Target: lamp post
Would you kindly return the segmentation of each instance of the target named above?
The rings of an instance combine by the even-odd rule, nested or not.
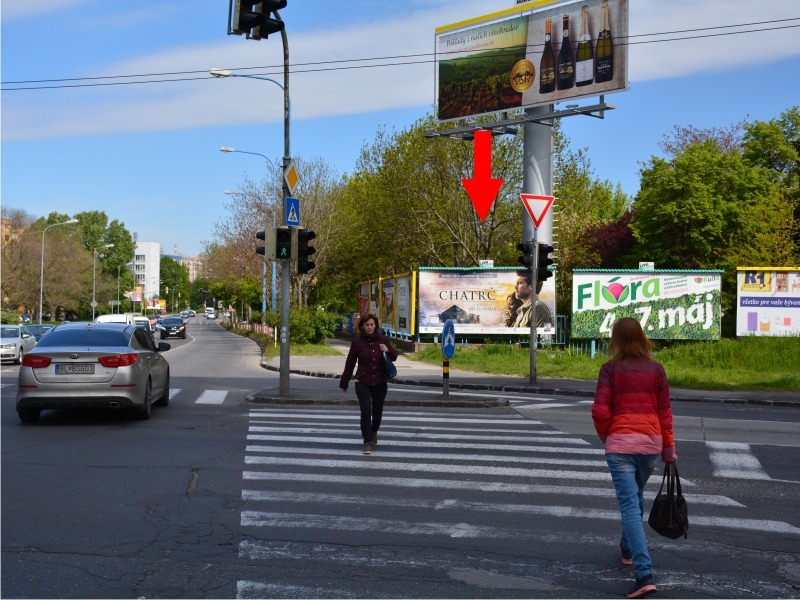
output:
[[[221,147],[220,151],[227,153],[242,153],[256,155],[263,157],[270,165],[273,171],[274,190],[273,194],[277,200],[277,169],[273,161],[263,154],[236,150],[230,147]],[[277,264],[274,260],[272,263],[272,279],[271,302],[272,310],[275,310],[277,301]],[[265,259],[264,270],[264,281],[263,285],[264,291],[262,301],[262,324],[266,324],[266,319],[265,315],[266,309],[266,261]],[[277,225],[277,211],[273,211],[273,226]],[[224,193],[228,195],[232,195],[236,193],[227,189]]]
[[[93,284],[92,307],[92,322],[95,318],[95,308],[97,304],[95,295],[96,291],[96,263],[97,251],[100,249],[106,249],[114,247],[114,244],[108,244],[98,248],[93,249]]]
[[[39,314],[38,313],[39,321],[40,326],[42,322],[43,298],[43,281],[44,259],[44,239],[46,231],[51,227],[60,225],[73,224],[79,221],[76,219],[70,219],[64,222],[52,224],[48,226],[43,230],[42,237],[41,263],[40,286],[40,291]]]
[[[283,260],[281,267],[281,286],[282,290],[281,303],[280,338],[281,342],[280,351],[280,394],[288,394],[290,390],[290,318],[291,284],[290,279],[291,273],[289,261]],[[284,150],[283,165],[284,173],[291,163],[290,146],[290,134],[291,106],[289,88],[289,54],[288,37],[284,28],[281,32],[284,54],[284,70],[283,85],[272,79],[250,75],[235,74],[228,70],[212,69],[211,74],[217,77],[228,77],[232,76],[263,80],[272,82],[282,89],[284,93]],[[284,176],[282,189],[284,224],[286,216],[287,199],[289,195],[289,188]],[[276,20],[281,20],[277,11],[272,12]]]

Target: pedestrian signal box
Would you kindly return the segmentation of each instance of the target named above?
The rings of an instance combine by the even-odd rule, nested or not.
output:
[[[292,228],[285,226],[280,226],[256,233],[256,237],[265,241],[265,245],[256,247],[257,254],[264,255],[267,260],[292,260]]]

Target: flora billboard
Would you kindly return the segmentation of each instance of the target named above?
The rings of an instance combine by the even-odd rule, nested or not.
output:
[[[572,337],[595,338],[609,337],[614,320],[624,317],[631,317],[639,320],[647,336],[653,339],[695,339],[716,340],[720,338],[721,298],[722,271],[639,271],[574,269],[573,278]]]

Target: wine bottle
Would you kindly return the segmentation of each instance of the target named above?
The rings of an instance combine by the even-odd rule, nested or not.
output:
[[[544,49],[540,64],[540,87],[539,94],[552,93],[555,89],[556,85],[555,72],[555,59],[551,41],[551,19],[546,19],[545,42]]]
[[[571,89],[574,85],[574,75],[573,54],[569,36],[569,14],[563,15],[563,26],[562,43],[559,54],[558,61],[558,77],[557,88],[560,90]]]
[[[592,84],[594,73],[593,49],[589,32],[589,10],[588,6],[584,6],[581,13],[582,19],[582,27],[576,54],[576,65],[575,74],[576,86],[584,86]]]
[[[601,5],[602,11],[602,29],[598,36],[595,55],[596,59],[595,64],[596,71],[595,76],[595,82],[600,83],[613,80],[613,43],[609,26],[608,9],[608,0],[603,0]]]

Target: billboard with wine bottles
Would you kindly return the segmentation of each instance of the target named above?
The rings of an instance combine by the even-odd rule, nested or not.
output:
[[[534,3],[534,8],[514,8],[436,29],[437,115],[440,122],[564,101],[580,97],[607,94],[627,89],[628,0],[590,0],[559,2],[546,0]]]

